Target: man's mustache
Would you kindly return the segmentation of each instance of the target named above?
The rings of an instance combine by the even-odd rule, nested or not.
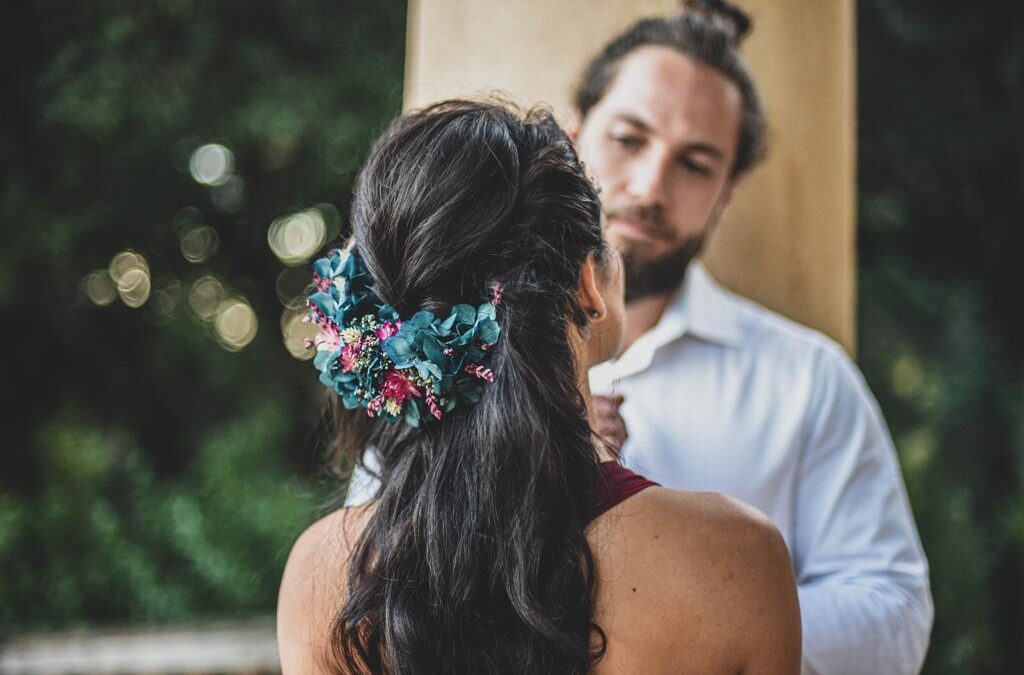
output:
[[[655,237],[670,240],[675,239],[675,231],[672,225],[665,218],[662,210],[659,206],[645,205],[637,205],[618,208],[606,209],[605,215],[607,219],[615,218],[632,222],[640,225],[651,232]]]

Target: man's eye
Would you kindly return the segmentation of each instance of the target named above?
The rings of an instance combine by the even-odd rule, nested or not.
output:
[[[693,160],[684,158],[680,163],[686,171],[701,176],[709,176],[711,173],[711,169],[707,166]]]
[[[642,140],[634,136],[624,135],[612,135],[611,138],[614,143],[626,149],[633,150],[640,148],[642,145]]]

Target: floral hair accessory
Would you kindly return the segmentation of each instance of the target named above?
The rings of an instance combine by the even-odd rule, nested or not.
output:
[[[335,250],[313,263],[314,290],[307,301],[310,319],[320,327],[312,344],[318,349],[314,362],[323,384],[338,393],[346,409],[365,408],[369,417],[382,417],[391,423],[400,419],[417,428],[423,419],[440,419],[458,405],[478,402],[485,382],[494,382],[495,374],[483,364],[500,333],[495,306],[501,299],[500,285],[491,302],[476,307],[466,304],[455,305],[445,320],[423,310],[403,321],[392,306],[382,303],[371,289],[373,280],[359,256],[353,250]]]

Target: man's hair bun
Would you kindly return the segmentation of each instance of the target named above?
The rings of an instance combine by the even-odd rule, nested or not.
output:
[[[742,10],[725,0],[684,0],[684,6],[686,10],[700,13],[712,18],[721,20],[729,26],[734,44],[739,45],[752,28],[752,22],[749,16]]]

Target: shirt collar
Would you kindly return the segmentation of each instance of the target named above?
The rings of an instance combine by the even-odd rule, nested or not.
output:
[[[682,285],[670,301],[657,324],[633,343],[618,359],[591,368],[591,387],[594,392],[606,391],[614,380],[642,371],[648,367],[658,349],[688,334],[705,341],[729,347],[736,347],[743,340],[743,324],[735,299],[715,281],[701,262],[693,261],[689,265]]]
[[[695,260],[689,266],[683,286],[675,301],[673,309],[677,309],[685,318],[683,332],[676,335],[678,337],[687,332],[708,341],[732,347],[739,345],[743,338],[744,332],[742,318],[734,296],[717,283],[703,264]]]

